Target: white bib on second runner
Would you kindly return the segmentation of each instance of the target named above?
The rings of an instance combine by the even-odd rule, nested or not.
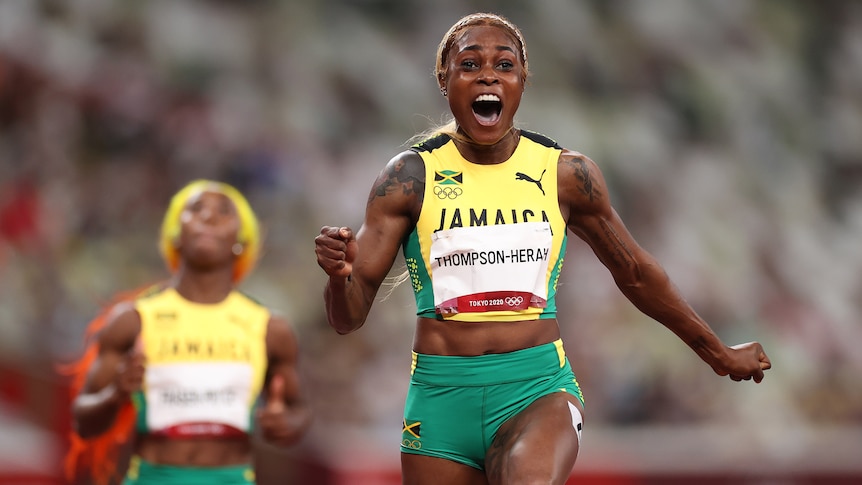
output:
[[[249,432],[249,404],[251,396],[252,368],[249,364],[234,362],[207,362],[203,363],[183,363],[161,364],[148,366],[146,378],[147,421],[152,432],[183,435],[190,434],[222,434],[221,432],[211,433],[202,433],[206,424],[216,427],[220,425],[244,432]],[[182,426],[187,423],[197,423],[192,428]]]

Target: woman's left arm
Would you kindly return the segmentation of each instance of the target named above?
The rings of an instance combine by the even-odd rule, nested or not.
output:
[[[559,199],[569,229],[588,244],[602,263],[609,269],[618,288],[640,311],[661,323],[675,334],[684,342],[719,375],[728,375],[734,380],[753,380],[760,382],[771,365],[761,345],[755,341],[728,348],[685,300],[658,261],[637,243],[611,205],[605,181],[597,165],[590,159],[576,152],[563,152],[558,169]]]

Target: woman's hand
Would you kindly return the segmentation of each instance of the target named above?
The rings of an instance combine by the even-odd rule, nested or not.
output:
[[[353,230],[348,227],[336,227],[324,226],[315,240],[315,250],[319,266],[331,277],[347,277],[351,274],[358,247]]]
[[[285,384],[281,375],[274,375],[267,390],[265,404],[257,411],[257,419],[264,439],[270,443],[285,446],[293,444],[301,437],[307,422],[299,413],[294,413],[285,402]]]
[[[735,381],[749,380],[753,379],[757,383],[761,382],[764,377],[764,371],[771,368],[771,363],[763,348],[759,342],[750,342],[737,345],[728,348],[727,356],[717,365],[713,367],[716,373],[722,376],[728,376]]]

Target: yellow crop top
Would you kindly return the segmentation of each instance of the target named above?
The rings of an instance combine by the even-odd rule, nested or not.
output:
[[[488,165],[474,164],[463,158],[448,135],[438,135],[411,148],[424,159],[426,184],[421,213],[415,227],[402,247],[416,299],[418,316],[457,321],[514,321],[556,317],[555,293],[567,241],[566,226],[559,208],[557,193],[557,163],[562,149],[552,140],[538,134],[522,130],[519,144],[510,159],[500,164]]]
[[[268,309],[239,292],[233,290],[223,302],[215,304],[201,304],[188,301],[172,288],[166,288],[136,301],[136,308],[141,318],[141,343],[146,359],[146,368],[143,389],[132,396],[137,412],[137,432],[174,437],[241,436],[249,433],[252,427],[252,411],[262,388],[267,364],[265,337],[270,314]]]

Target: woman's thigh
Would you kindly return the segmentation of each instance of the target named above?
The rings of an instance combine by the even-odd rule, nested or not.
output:
[[[503,424],[498,431],[486,455],[485,465],[488,482],[492,485],[541,482],[540,483],[564,484],[570,474],[578,455],[580,428],[583,421],[583,409],[579,400],[574,396],[565,392],[558,392],[542,397]]]

